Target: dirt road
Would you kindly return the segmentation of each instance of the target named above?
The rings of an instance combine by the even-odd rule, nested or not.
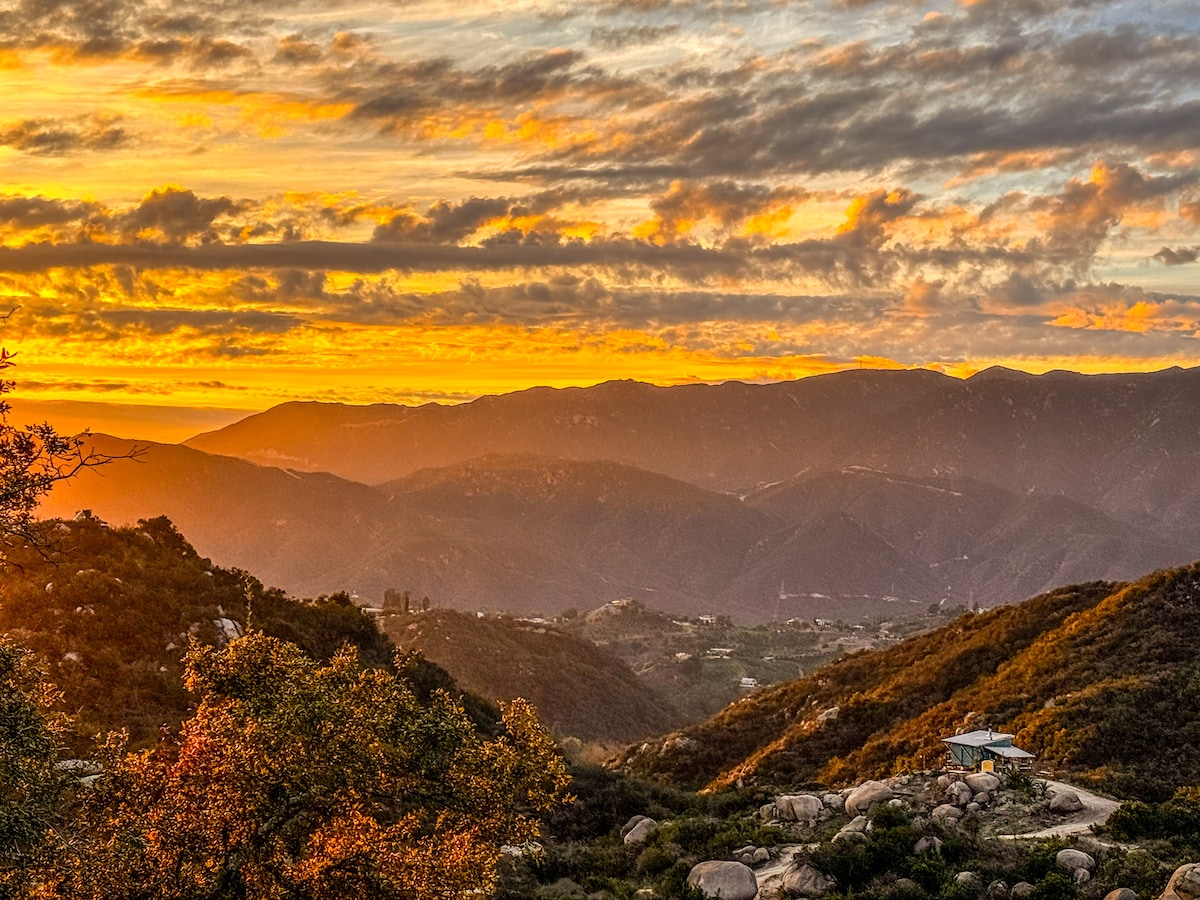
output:
[[[1047,789],[1052,792],[1071,791],[1078,795],[1084,807],[1081,811],[1071,814],[1069,820],[1059,825],[1033,832],[1014,835],[1020,839],[1039,839],[1087,833],[1093,824],[1103,824],[1114,811],[1120,807],[1120,802],[1098,796],[1084,789],[1058,782],[1046,780]]]

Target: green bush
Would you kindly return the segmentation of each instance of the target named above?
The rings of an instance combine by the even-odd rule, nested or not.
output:
[[[1033,895],[1033,900],[1074,900],[1077,894],[1077,887],[1073,881],[1060,872],[1052,872],[1036,883]]]

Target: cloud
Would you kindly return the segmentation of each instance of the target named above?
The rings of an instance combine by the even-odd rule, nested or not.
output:
[[[46,156],[62,156],[85,152],[106,152],[124,147],[131,142],[130,135],[118,124],[120,120],[109,117],[84,117],[76,120],[47,119],[28,119],[0,126],[0,145],[33,155]]]
[[[407,211],[401,211],[376,228],[371,239],[375,242],[457,243],[474,233],[489,220],[508,215],[511,208],[510,202],[503,198],[483,198],[473,197],[457,204],[441,201],[433,204],[422,217]]]
[[[1200,258],[1200,246],[1170,248],[1164,245],[1153,257],[1168,266],[1176,266],[1190,264]]]
[[[115,217],[115,226],[121,232],[128,235],[144,236],[148,232],[169,243],[181,243],[193,239],[209,242],[219,240],[214,225],[215,220],[245,208],[246,204],[236,202],[227,197],[202,199],[190,190],[172,184],[149,192],[136,207]]]
[[[49,225],[62,225],[79,222],[96,213],[100,208],[98,204],[84,201],[52,199],[40,196],[0,195],[0,225],[11,227],[18,230],[31,229]]]

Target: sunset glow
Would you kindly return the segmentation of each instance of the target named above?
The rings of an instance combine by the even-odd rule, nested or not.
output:
[[[0,307],[12,310],[2,341],[18,353],[21,400],[115,404],[74,408],[100,430],[127,428],[129,407],[163,411],[162,436],[291,399],[446,403],[538,385],[584,385],[621,377],[661,383],[784,379],[866,365],[928,367],[963,377],[995,363],[1026,370],[1131,371],[1200,363],[1200,88],[1200,25],[1192,0],[1066,4],[1002,0],[841,3],[830,0],[458,3],[233,5],[207,0],[0,1]]]

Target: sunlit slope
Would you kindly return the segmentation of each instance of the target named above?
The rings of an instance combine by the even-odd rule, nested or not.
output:
[[[1200,696],[1196,696],[1200,638],[1200,564],[1160,572],[1131,584],[1093,583],[1062,589],[1016,605],[962,618],[889,649],[855,655],[730,707],[708,722],[629,754],[621,763],[639,775],[694,785],[726,785],[739,778],[784,783],[814,780],[837,783],[934,764],[943,754],[942,736],[989,725],[1016,734],[1016,744],[1039,755],[1041,765],[1069,771],[1123,793],[1159,797],[1200,778]]]

